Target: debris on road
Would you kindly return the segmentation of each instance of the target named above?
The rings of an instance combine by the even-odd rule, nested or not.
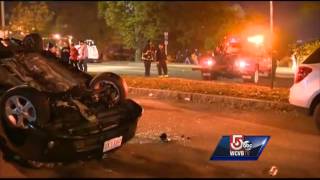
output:
[[[181,137],[184,141],[185,139],[190,140],[191,138],[189,136],[181,135]]]
[[[153,93],[149,93],[149,95],[147,96],[152,97],[153,95]]]
[[[164,142],[170,142],[171,141],[170,137],[169,139],[166,133],[162,133],[160,136],[161,141]]]

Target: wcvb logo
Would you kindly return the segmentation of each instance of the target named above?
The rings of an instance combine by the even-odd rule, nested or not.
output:
[[[253,136],[233,135],[228,135],[226,136],[222,136],[217,146],[210,159],[213,160],[257,160],[270,139],[270,136]]]
[[[249,155],[252,148],[252,144],[249,140],[245,141],[245,137],[242,135],[232,135],[230,138],[230,156],[242,156]]]

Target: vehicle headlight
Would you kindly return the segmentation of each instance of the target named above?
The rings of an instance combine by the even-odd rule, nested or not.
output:
[[[247,63],[243,61],[240,61],[239,63],[239,67],[242,68],[243,68],[247,66]]]
[[[207,60],[206,63],[208,66],[212,66],[216,63],[215,62],[214,60],[210,58],[210,59]]]
[[[236,62],[236,66],[237,66],[242,69],[243,68],[247,67],[248,65],[248,63],[247,62],[243,60],[240,60]]]

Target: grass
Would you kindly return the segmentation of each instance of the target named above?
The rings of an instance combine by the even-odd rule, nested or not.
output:
[[[276,88],[272,89],[268,87],[246,84],[227,83],[216,81],[208,81],[190,80],[179,78],[165,78],[149,77],[147,78],[139,76],[128,76],[124,75],[123,77],[126,81],[129,87],[144,88],[156,89],[171,90],[186,92],[207,94],[218,95],[222,95],[235,97],[250,98],[254,99],[267,100],[279,102],[288,102],[289,89],[285,88]]]

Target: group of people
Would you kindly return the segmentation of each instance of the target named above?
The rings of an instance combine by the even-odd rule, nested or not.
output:
[[[152,62],[156,62],[157,64],[158,73],[159,77],[168,77],[168,73],[167,62],[166,64],[167,57],[163,43],[159,43],[158,47],[155,47],[152,41],[150,40],[148,40],[148,42],[144,49],[143,48],[142,57],[142,61],[144,62],[145,70],[145,76],[147,77],[151,76],[150,75],[151,66]]]
[[[203,53],[200,52],[197,48],[192,51],[191,52],[188,48],[183,51],[179,50],[177,51],[175,59],[175,62],[179,63],[190,64],[198,65],[199,63],[199,58],[203,55],[209,55],[213,57],[218,56],[222,56],[224,55],[224,51],[220,48],[222,47],[216,47],[216,49],[212,51],[207,51]]]
[[[201,55],[200,51],[197,49],[192,50],[194,51],[190,51],[187,47],[184,52],[182,52],[179,50],[176,55],[176,59],[175,61],[179,63],[190,64],[195,64],[195,65],[199,64],[199,60],[198,60]]]
[[[67,65],[69,64],[78,69],[84,72],[87,72],[88,54],[88,48],[85,42],[84,41],[80,41],[80,47],[78,50],[73,43],[70,44],[65,42],[63,46],[60,51],[57,46],[50,42],[48,44],[48,49],[45,54],[48,57],[55,58],[59,58],[59,59],[62,63]]]

